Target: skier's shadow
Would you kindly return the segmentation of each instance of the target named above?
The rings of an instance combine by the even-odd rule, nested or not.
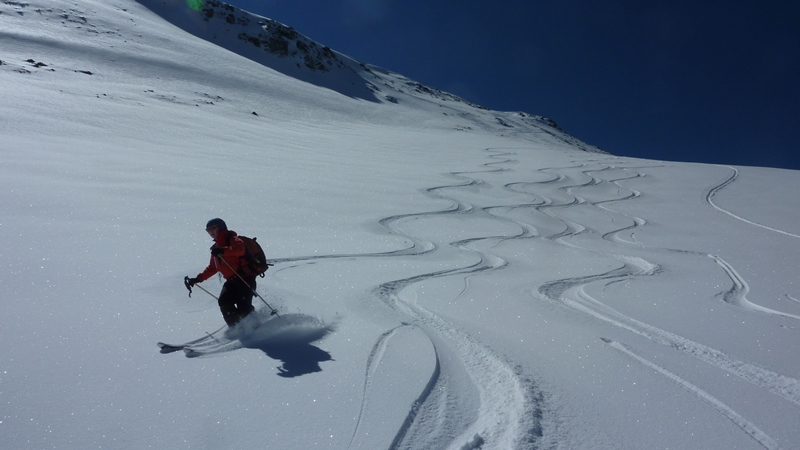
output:
[[[260,339],[257,335],[241,341],[246,348],[259,349],[272,359],[281,361],[282,365],[278,367],[278,375],[287,378],[295,377],[323,371],[319,363],[333,360],[331,354],[311,344],[321,339],[334,330],[334,326],[315,326],[313,327],[289,327],[276,334]]]
[[[326,361],[331,361],[332,357],[329,353],[307,342],[285,342],[283,343],[277,343],[263,344],[259,347],[265,354],[271,358],[282,362],[282,366],[278,367],[278,376],[290,378],[323,371],[319,363]]]

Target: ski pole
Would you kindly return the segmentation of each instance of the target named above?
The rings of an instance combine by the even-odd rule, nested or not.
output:
[[[280,317],[276,309],[270,306],[256,290],[252,288],[236,270],[223,258],[217,255],[216,258],[223,261],[236,275],[252,292],[256,296],[271,310],[271,315],[275,315]]]
[[[190,277],[186,276],[184,281],[186,286],[189,291],[189,297],[191,297],[192,291],[192,285],[189,284],[189,278]],[[219,301],[218,297],[217,297],[201,286],[197,284],[193,285],[199,288],[218,301]]]

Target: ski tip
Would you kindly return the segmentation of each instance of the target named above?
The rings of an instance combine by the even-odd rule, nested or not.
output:
[[[174,346],[161,342],[157,343],[157,344],[160,349],[161,349],[161,353],[164,354],[170,353],[178,351],[182,349],[182,347]]]

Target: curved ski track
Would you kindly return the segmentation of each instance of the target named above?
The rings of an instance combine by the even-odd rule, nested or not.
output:
[[[506,268],[510,262],[475,247],[474,243],[522,239],[546,239],[569,248],[616,259],[619,267],[605,273],[554,280],[537,287],[532,296],[567,308],[684,353],[739,377],[800,407],[800,380],[781,374],[625,315],[590,296],[587,287],[597,283],[606,285],[639,277],[653,277],[663,272],[662,267],[630,252],[671,252],[712,258],[731,280],[731,289],[719,294],[726,303],[748,310],[794,318],[798,317],[758,306],[746,300],[747,284],[735,269],[718,256],[691,250],[646,247],[635,239],[635,231],[648,223],[645,219],[614,211],[613,204],[640,198],[643,194],[625,184],[646,176],[645,170],[659,165],[635,166],[615,157],[580,160],[568,166],[539,169],[539,173],[548,176],[544,181],[517,181],[506,183],[502,188],[512,193],[530,196],[530,201],[516,205],[475,206],[444,193],[484,185],[479,175],[511,170],[503,167],[514,163],[514,150],[485,149],[493,160],[474,172],[452,172],[448,174],[456,183],[427,188],[424,192],[430,197],[451,202],[450,206],[440,210],[389,216],[378,222],[392,234],[409,240],[412,245],[395,251],[360,254],[343,254],[277,259],[273,263],[298,262],[337,258],[420,257],[438,250],[440,246],[429,239],[404,232],[400,226],[403,222],[453,214],[470,214],[518,226],[517,234],[475,237],[451,242],[450,246],[477,257],[471,264],[443,269],[381,284],[374,289],[373,295],[404,318],[401,324],[381,335],[373,347],[366,365],[361,410],[351,437],[351,445],[358,435],[366,405],[369,401],[371,380],[379,364],[388,339],[401,327],[418,327],[431,341],[436,357],[435,370],[395,435],[389,450],[421,448],[484,449],[537,449],[556,439],[544,439],[543,422],[547,405],[535,382],[509,359],[495,352],[456,326],[418,303],[413,294],[414,285],[427,280],[457,276],[465,278],[464,292],[469,288],[469,277]],[[629,350],[624,344],[601,338],[606,343],[681,386],[712,406],[765,448],[777,448],[774,441],[755,425],[698,387]],[[561,217],[558,212],[572,207],[590,208],[607,216],[617,228],[601,233],[592,228],[592,222],[582,223]],[[533,208],[564,228],[549,235],[541,235],[537,225],[503,216],[517,208]],[[713,204],[713,196],[736,179],[736,172],[734,176],[710,189],[706,198],[709,205],[739,220],[780,233],[796,236],[745,220]],[[578,237],[600,236],[592,241],[594,249],[582,246]],[[589,191],[583,196],[576,194],[580,190]],[[601,198],[586,199],[599,194]]]
[[[605,285],[638,277],[655,276],[662,272],[662,268],[637,256],[624,256],[623,248],[618,247],[605,255],[618,259],[621,265],[616,269],[600,274],[551,281],[539,287],[535,296],[544,300],[555,302],[607,323],[687,354],[739,377],[800,407],[800,380],[777,373],[765,367],[739,360],[721,351],[624,315],[587,294],[588,286],[597,283]],[[605,205],[640,197],[641,192],[622,186],[622,182],[645,176],[640,172],[627,177],[604,180],[630,192],[617,198],[589,202],[594,206],[612,215],[628,220],[630,224],[602,235],[604,240],[620,245],[657,252],[674,252],[711,258],[721,267],[731,281],[731,289],[719,294],[726,303],[748,310],[796,319],[800,317],[757,305],[745,299],[750,287],[731,265],[718,256],[695,251],[663,248],[648,248],[635,240],[633,231],[646,225],[646,220],[617,212]],[[625,345],[605,338],[600,339],[642,364],[654,370],[693,393],[700,399],[707,402],[742,429],[748,435],[766,449],[778,448],[777,443],[756,426],[723,403],[698,387],[629,350]],[[592,170],[583,170],[582,174],[591,178],[588,182],[561,185],[560,190],[571,195],[571,199],[558,203],[546,198],[538,209],[553,218],[562,220],[566,229],[562,232],[545,238],[566,246],[592,253],[599,251],[575,245],[569,240],[583,233],[591,231],[589,227],[560,218],[554,211],[558,208],[583,204],[588,202],[574,193],[575,189],[598,185],[601,181],[592,175],[616,167],[607,166]],[[749,221],[724,210],[713,203],[713,196],[723,188],[736,180],[739,172],[732,168],[735,173],[723,183],[710,189],[706,199],[710,206],[741,221],[792,237],[798,236]],[[548,173],[577,168],[573,167],[544,169]],[[624,231],[632,237],[629,241],[618,236]],[[554,181],[560,182],[569,178],[560,175]],[[634,166],[623,170],[636,170]]]
[[[780,448],[777,443],[756,426],[724,403],[690,382],[637,354],[621,343],[604,338],[600,338],[606,343],[613,348],[632,358],[642,364],[654,370],[685,389],[703,401],[707,402],[765,448],[771,450]]]
[[[404,316],[428,336],[436,354],[436,369],[393,439],[390,449],[423,448],[532,448],[541,434],[541,397],[534,384],[516,367],[454,325],[406,297],[402,291],[414,284],[430,279],[453,276],[469,277],[486,271],[499,270],[507,266],[507,261],[479,250],[471,244],[482,241],[528,238],[534,235],[535,229],[529,225],[496,216],[492,211],[500,207],[479,208],[445,195],[441,191],[482,185],[484,181],[468,175],[501,171],[506,169],[492,169],[492,165],[510,163],[503,153],[494,156],[501,160],[484,164],[486,169],[478,172],[453,172],[448,175],[460,183],[432,187],[426,190],[428,196],[453,202],[450,207],[442,210],[389,217],[379,220],[391,233],[411,240],[419,250],[415,253],[413,248],[406,249],[404,254],[423,254],[437,249],[436,244],[404,232],[397,226],[400,221],[410,218],[423,219],[445,214],[482,214],[519,225],[520,232],[512,236],[502,235],[464,239],[449,243],[450,246],[478,255],[477,261],[466,266],[450,268],[385,283],[375,289],[374,294],[390,307]],[[383,334],[375,346],[367,363],[368,379],[373,365],[380,363],[378,356],[387,334]],[[475,411],[465,419],[464,410]],[[368,394],[368,380],[365,384],[365,398]]]
[[[503,217],[493,211],[508,209],[508,205],[479,208],[443,194],[443,190],[480,186],[484,182],[470,174],[506,171],[493,165],[512,163],[507,153],[496,152],[489,157],[498,160],[484,164],[484,169],[476,172],[454,172],[447,175],[459,182],[429,188],[424,191],[429,197],[451,201],[451,206],[440,210],[390,216],[377,221],[392,234],[409,240],[411,245],[402,249],[386,252],[305,256],[269,260],[273,264],[309,262],[330,259],[422,256],[437,250],[439,245],[429,240],[403,232],[400,225],[411,219],[422,219],[451,214],[479,214],[517,225],[520,230],[518,234],[462,239],[448,245],[477,255],[477,261],[466,266],[444,269],[382,284],[374,289],[373,294],[391,308],[407,318],[401,325],[382,334],[374,345],[367,362],[361,407],[350,441],[351,447],[358,435],[370,393],[372,377],[380,363],[386,343],[399,328],[407,326],[419,327],[430,339],[436,355],[435,369],[428,383],[399,427],[390,449],[439,448],[478,449],[537,448],[536,443],[542,434],[542,395],[531,380],[517,367],[444,319],[407,299],[402,291],[416,283],[431,279],[452,276],[469,276],[506,267],[508,262],[496,256],[475,249],[473,244],[480,241],[532,238],[537,236],[534,226]],[[461,412],[464,408],[475,410],[474,417],[465,418]],[[474,391],[478,392],[478,402],[473,399]]]
[[[478,250],[472,244],[481,241],[497,241],[535,237],[535,229],[530,225],[495,215],[493,211],[504,207],[478,207],[445,195],[441,191],[482,185],[483,181],[470,175],[502,171],[507,169],[492,169],[492,165],[512,163],[504,152],[491,156],[500,160],[484,164],[485,169],[477,172],[452,172],[449,176],[462,182],[456,184],[433,187],[426,190],[427,196],[452,201],[452,206],[442,210],[385,218],[380,221],[391,233],[425,244],[420,248],[435,249],[437,245],[407,234],[395,226],[399,220],[410,217],[420,219],[445,214],[482,214],[519,225],[520,231],[516,234],[463,239],[448,244],[453,247],[476,254],[478,261],[467,266],[450,268],[385,283],[376,288],[374,294],[387,305],[407,318],[430,338],[436,354],[436,368],[426,388],[419,397],[393,440],[390,449],[437,448],[457,448],[461,449],[482,448],[535,448],[535,443],[541,436],[542,399],[534,383],[508,361],[454,325],[408,298],[404,291],[417,283],[432,279],[459,275],[466,278],[486,271],[501,270],[509,263],[498,257]],[[474,420],[462,416],[463,408],[472,409],[472,390],[479,394]],[[367,369],[374,363],[371,357]]]
[[[732,171],[732,173],[730,177],[719,185],[710,189],[706,196],[706,201],[713,207],[724,214],[751,225],[784,235],[796,238],[800,238],[800,235],[793,234],[788,232],[767,226],[748,220],[718,206],[713,200],[717,193],[718,193],[724,188],[738,179],[739,175],[738,169],[728,166],[720,166],[722,167],[726,167]]]

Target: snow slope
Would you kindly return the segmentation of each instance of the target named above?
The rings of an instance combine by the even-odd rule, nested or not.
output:
[[[0,208],[3,301],[0,318],[0,448],[334,448],[338,449],[795,448],[800,440],[800,362],[797,357],[800,287],[798,283],[800,176],[796,171],[674,163],[614,157],[566,134],[546,119],[528,114],[489,111],[386,70],[360,63],[317,43],[307,66],[301,47],[312,48],[310,40],[270,21],[210,0],[197,12],[178,0],[37,0],[0,2]],[[181,343],[213,333],[223,324],[214,299],[197,289],[189,298],[181,280],[202,270],[209,257],[205,221],[219,215],[236,231],[258,238],[276,265],[258,285],[263,298],[282,312],[274,319],[263,308],[249,331],[223,329],[193,357],[160,353],[155,342]],[[298,54],[261,51],[246,35],[268,42],[277,36]],[[214,278],[201,285],[215,294],[222,283]]]

